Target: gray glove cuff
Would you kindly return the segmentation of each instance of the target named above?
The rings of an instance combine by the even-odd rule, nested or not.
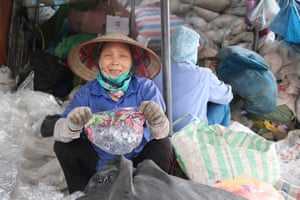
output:
[[[83,127],[84,126],[80,125],[74,123],[70,120],[67,120],[67,125],[68,131],[75,133],[80,132],[82,131]]]
[[[153,125],[150,124],[146,121],[148,127],[149,127],[151,134],[155,139],[159,139],[166,138],[169,134],[170,129],[169,125],[169,121],[166,116],[164,119],[164,120],[161,121],[161,123]]]

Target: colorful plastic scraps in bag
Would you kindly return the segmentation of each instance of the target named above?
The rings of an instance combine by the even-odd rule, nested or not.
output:
[[[232,179],[227,179],[220,181],[216,181],[212,186],[217,188],[226,190],[246,198],[250,200],[284,200],[283,196],[272,186],[268,184],[261,181],[255,179],[250,176],[246,175],[242,175]]]
[[[141,143],[143,136],[143,126],[145,119],[144,115],[135,108],[124,108],[120,109],[101,112],[94,114],[90,121],[85,125],[85,133],[90,141],[100,148],[109,153],[114,154],[121,155],[129,153]]]

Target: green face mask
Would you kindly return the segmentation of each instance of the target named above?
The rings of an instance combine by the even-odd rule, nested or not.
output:
[[[100,70],[97,77],[97,79],[101,86],[103,86],[105,89],[110,91],[111,92],[123,91],[123,92],[127,91],[132,76],[132,72],[130,70],[126,72],[115,78],[105,76]]]
[[[114,78],[105,76],[106,75],[102,74],[107,81],[113,85],[119,86],[118,85],[122,84],[122,83],[128,76],[130,72],[131,71],[128,71],[124,73],[119,76]]]

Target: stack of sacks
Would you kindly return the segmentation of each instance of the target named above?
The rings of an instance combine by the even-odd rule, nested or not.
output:
[[[214,1],[198,0],[193,1],[187,0],[176,0],[171,2],[171,13],[175,14],[184,18],[186,22],[190,24],[197,32],[202,32],[212,39],[216,46],[222,47],[232,45],[238,45],[248,49],[252,48],[254,37],[252,32],[247,31],[247,26],[244,22],[245,17],[246,13],[245,1],[239,0],[212,0]]]

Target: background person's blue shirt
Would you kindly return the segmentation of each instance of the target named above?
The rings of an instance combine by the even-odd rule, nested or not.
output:
[[[218,104],[229,104],[233,97],[232,93],[231,86],[219,80],[215,74],[208,68],[200,67],[191,63],[184,62],[180,63],[173,62],[171,67],[172,109],[173,118],[173,122],[187,114],[192,114],[196,116],[200,119],[207,121],[207,103],[210,102]],[[195,119],[190,118],[189,119],[183,120],[173,126],[173,130],[177,131]],[[163,87],[162,72],[154,80],[154,81],[163,93]]]

